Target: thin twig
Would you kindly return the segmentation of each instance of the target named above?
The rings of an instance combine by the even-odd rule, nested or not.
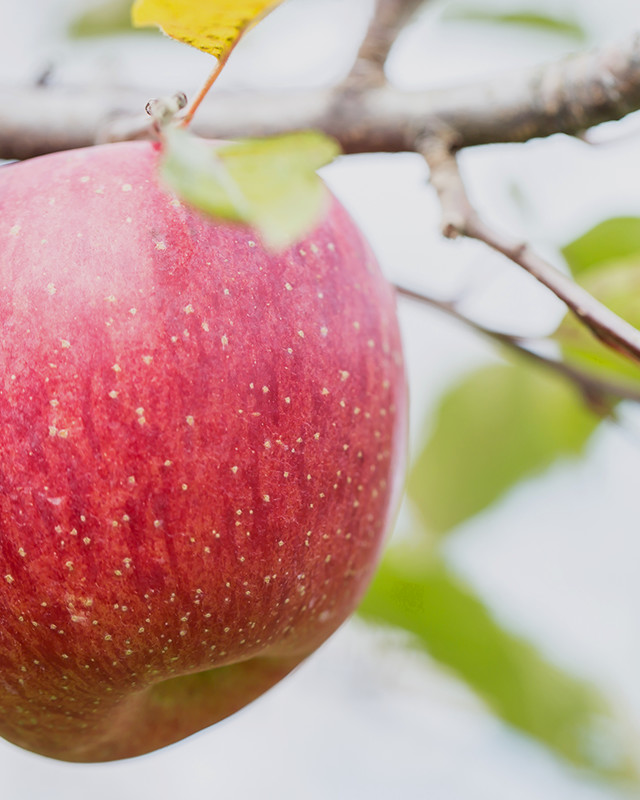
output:
[[[188,127],[192,120],[195,113],[205,98],[226,65],[233,48],[231,48],[226,51],[218,58],[216,66],[209,76],[207,80],[194,99],[181,121],[181,127]]]
[[[535,362],[567,379],[578,388],[589,406],[601,413],[609,414],[611,410],[611,399],[626,400],[640,402],[640,390],[627,384],[606,380],[557,359],[548,357],[538,352],[535,347],[545,343],[491,329],[475,321],[459,311],[454,302],[439,299],[433,296],[395,284],[395,290],[401,296],[427,305],[444,313],[492,341],[525,358]]]
[[[520,266],[554,293],[592,333],[607,345],[635,361],[640,363],[640,332],[597,300],[584,289],[539,256],[527,245],[491,229],[480,217],[469,201],[456,158],[444,138],[429,138],[421,143],[420,149],[429,166],[431,182],[438,194],[441,203],[443,216],[442,228],[445,235],[450,238],[461,235],[481,241]]]

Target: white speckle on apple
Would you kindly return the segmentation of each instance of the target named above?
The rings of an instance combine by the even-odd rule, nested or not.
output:
[[[341,381],[345,382],[350,377],[350,373],[349,372],[345,370],[341,370],[340,373]]]
[[[120,366],[117,363],[112,366],[112,370],[117,373],[119,373],[122,371]]]
[[[210,328],[207,322],[205,321],[204,320],[201,324],[202,329],[206,332],[209,332]]]
[[[188,303],[183,309],[186,314],[193,314],[195,310],[192,304]]]
[[[186,418],[186,423],[191,427],[193,427],[195,423],[194,417],[192,415],[188,415]]]
[[[298,332],[298,336],[301,338],[304,338],[305,335],[303,330],[299,330]]]
[[[56,293],[57,289],[53,283],[48,283],[46,287],[46,290],[48,294],[52,296]]]
[[[16,236],[20,233],[21,227],[19,224],[15,224],[10,228],[9,233],[12,236]]]
[[[123,192],[128,192],[132,191],[132,187],[133,188],[131,184],[126,183],[122,185],[121,188]]]
[[[285,289],[288,291],[292,291],[293,288],[291,284],[287,282],[286,284],[285,282]]]
[[[159,241],[155,243],[155,249],[159,251],[164,251],[168,248],[167,247],[166,243],[162,241]]]
[[[226,334],[223,334],[221,337],[221,343],[224,349],[225,348],[228,346],[229,342],[228,338]]]
[[[14,583],[14,577],[10,574],[6,574],[5,577],[5,581],[10,584]]]

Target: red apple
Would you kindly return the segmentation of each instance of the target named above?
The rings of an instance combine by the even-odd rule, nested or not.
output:
[[[69,761],[101,761],[135,756],[174,742],[233,713],[265,691],[317,648],[353,612],[372,574],[398,498],[404,459],[406,396],[394,295],[353,222],[334,198],[319,226],[301,243],[278,255],[265,250],[251,231],[205,218],[170,196],[156,181],[157,148],[147,143],[125,143],[51,155],[0,169],[0,735],[29,750]]]

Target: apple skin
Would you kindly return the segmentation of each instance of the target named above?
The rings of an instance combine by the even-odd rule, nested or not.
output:
[[[55,154],[0,168],[0,735],[23,748],[68,761],[105,761],[139,755],[172,743],[233,713],[271,687],[314,650],[353,612],[371,577],[398,502],[405,461],[406,389],[393,291],[382,276],[370,249],[343,208],[328,194],[325,218],[305,240],[281,254],[268,253],[250,230],[206,219],[162,190],[156,179],[158,146],[147,143],[123,143]]]

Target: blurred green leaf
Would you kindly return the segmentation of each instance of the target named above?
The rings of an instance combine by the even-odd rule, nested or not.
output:
[[[578,393],[564,380],[542,369],[519,363],[484,367],[467,376],[444,396],[437,411],[431,435],[418,457],[410,473],[407,486],[409,496],[419,511],[428,531],[444,533],[490,505],[520,480],[543,470],[561,456],[579,454],[601,418],[587,408]]]
[[[551,664],[529,643],[503,629],[469,587],[456,577],[441,563],[435,562],[414,549],[396,547],[388,552],[359,611],[365,619],[403,629],[413,635],[417,644],[427,650],[434,659],[454,672],[479,694],[494,712],[507,723],[532,736],[575,765],[588,767],[607,777],[631,779],[635,776],[625,742],[612,710],[593,687]]]
[[[485,22],[504,25],[523,27],[543,32],[558,34],[568,37],[578,42],[583,42],[587,40],[587,33],[585,29],[577,20],[529,11],[504,12],[496,10],[485,10],[464,6],[458,7],[454,6],[444,13],[443,19]]]
[[[131,20],[131,7],[133,0],[108,0],[97,5],[93,5],[76,17],[69,26],[69,34],[76,38],[83,38],[124,33],[133,31]]]
[[[636,328],[640,328],[640,218],[609,218],[563,248],[563,252],[572,271],[579,283],[604,304]],[[622,380],[627,384],[637,386],[640,382],[640,367],[628,358],[619,354],[599,341],[571,314],[567,314],[552,338],[561,346],[563,356],[568,362],[586,369],[595,375],[611,380]]]
[[[603,266],[608,262],[614,262],[636,256],[640,264],[640,218],[632,217],[620,217],[606,220],[594,227],[586,233],[563,248],[562,252],[574,276],[581,277],[590,269]]]
[[[340,152],[335,141],[318,132],[310,131],[261,139],[244,140],[216,147],[179,129],[166,131],[166,144],[161,167],[162,177],[170,187],[192,205],[216,217],[253,226],[259,231],[265,243],[272,249],[284,249],[307,233],[321,216],[327,197],[326,189],[316,173],[317,169],[333,160]]]

